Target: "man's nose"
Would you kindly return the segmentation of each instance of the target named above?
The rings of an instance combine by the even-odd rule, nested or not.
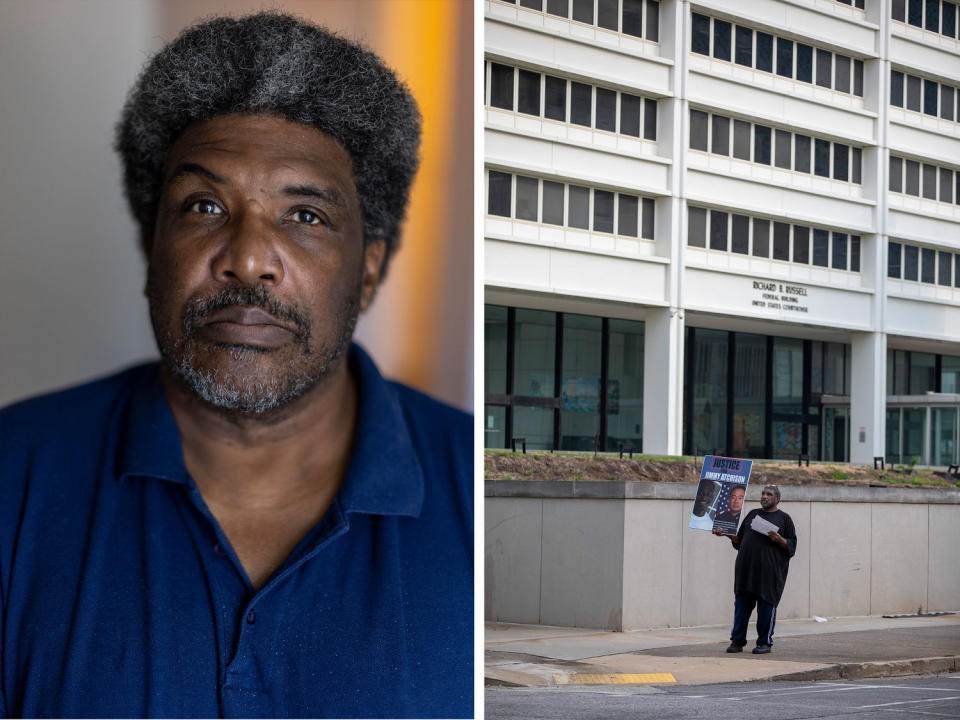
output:
[[[283,264],[278,249],[280,239],[279,230],[265,214],[254,211],[244,211],[233,216],[227,230],[227,236],[223,247],[214,260],[211,269],[214,278],[222,282],[238,281],[251,285],[265,283],[277,285],[282,282],[284,274]]]

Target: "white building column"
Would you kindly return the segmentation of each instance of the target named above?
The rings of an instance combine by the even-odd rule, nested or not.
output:
[[[873,464],[873,457],[885,455],[886,344],[885,334],[877,332],[857,332],[852,335],[851,403],[850,462],[856,464]]]
[[[682,454],[684,322],[682,310],[667,308],[649,308],[646,313],[645,324],[644,359],[643,454],[676,455]]]

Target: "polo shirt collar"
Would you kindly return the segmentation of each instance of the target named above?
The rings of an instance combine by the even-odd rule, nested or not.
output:
[[[354,343],[348,350],[348,362],[358,385],[358,417],[353,449],[347,471],[337,497],[341,509],[346,512],[418,517],[423,503],[424,489],[423,473],[395,387],[384,379],[363,349]],[[179,432],[162,388],[159,363],[147,368],[134,389],[118,461],[118,481],[134,476],[149,477],[186,484],[189,480],[183,457]]]

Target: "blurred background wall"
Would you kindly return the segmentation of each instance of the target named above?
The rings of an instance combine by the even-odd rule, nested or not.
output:
[[[379,54],[410,85],[424,116],[422,159],[400,247],[372,309],[361,320],[356,337],[370,350],[384,373],[468,410],[472,407],[473,350],[472,3],[468,0],[292,0],[271,3],[229,0],[0,0],[0,405],[39,392],[82,381],[157,356],[144,295],[145,265],[121,190],[119,163],[111,148],[114,127],[127,92],[146,58],[200,17],[227,12],[237,14],[273,8],[289,11],[359,40]]]

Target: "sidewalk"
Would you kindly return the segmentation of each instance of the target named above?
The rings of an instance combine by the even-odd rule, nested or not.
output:
[[[543,626],[487,623],[485,635],[485,681],[487,686],[550,687],[574,684],[708,684],[755,680],[799,680],[844,679],[950,672],[960,670],[960,614],[931,617],[884,618],[877,616],[828,619],[826,623],[809,620],[778,621],[771,655],[751,655],[753,636],[742,654],[726,654],[730,628],[719,626],[616,632]]]

